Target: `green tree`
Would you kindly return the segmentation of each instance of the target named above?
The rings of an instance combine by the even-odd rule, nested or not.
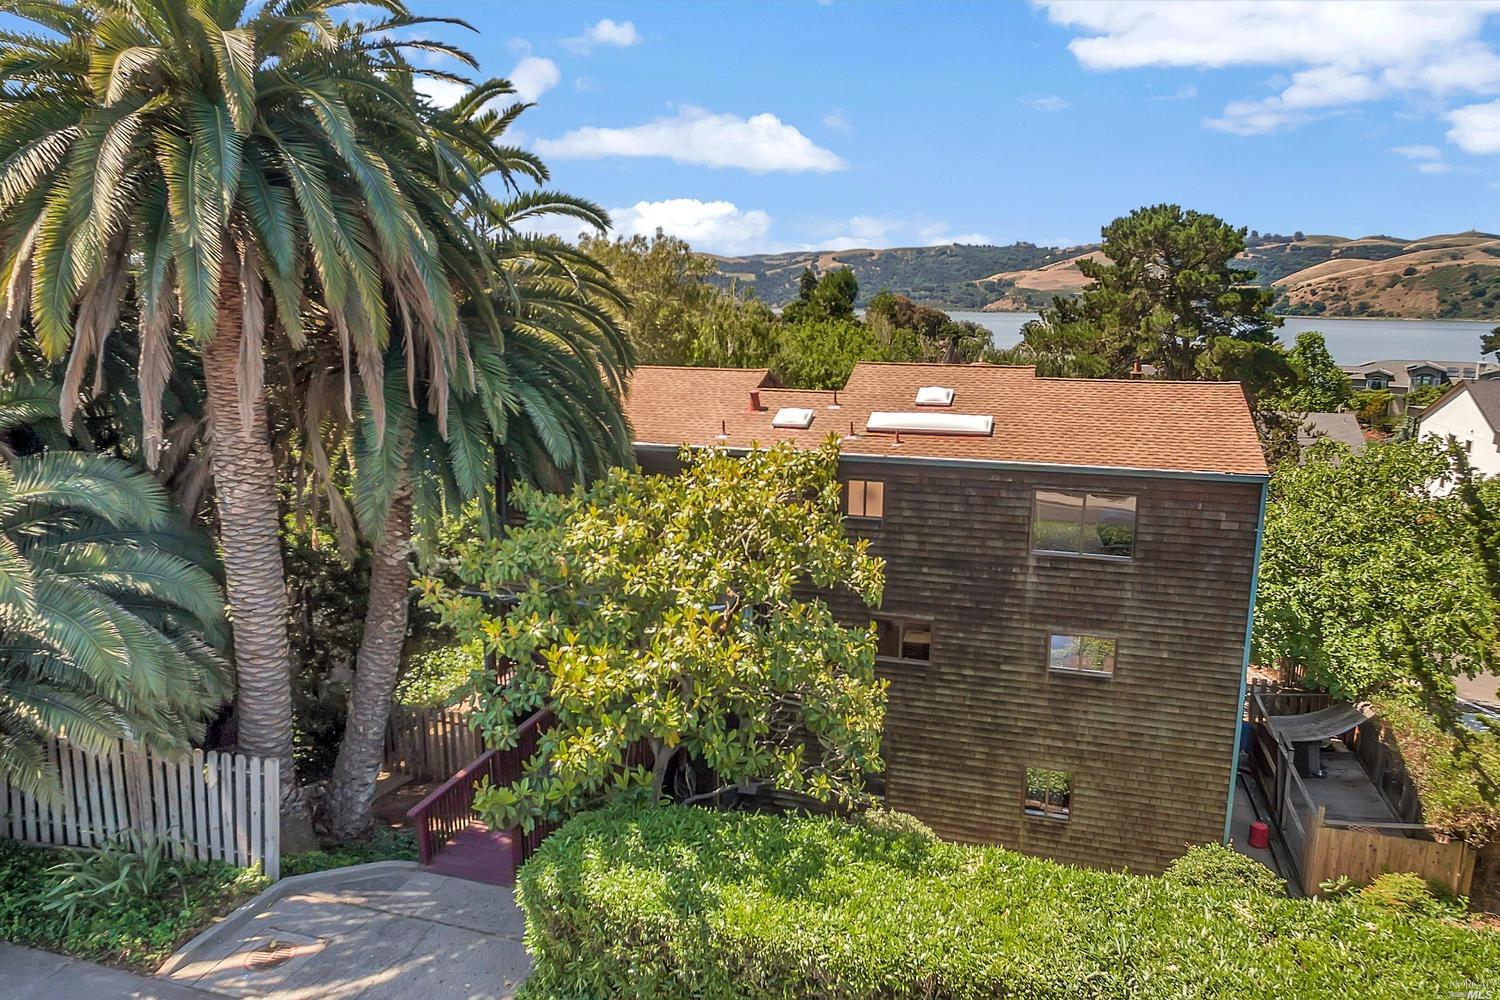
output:
[[[1480,348],[1481,354],[1492,354],[1500,358],[1500,326],[1497,326],[1487,333],[1482,335]]]
[[[1452,677],[1488,669],[1496,663],[1500,606],[1481,554],[1483,537],[1494,538],[1494,525],[1480,526],[1460,495],[1434,495],[1432,485],[1460,474],[1452,451],[1430,440],[1372,443],[1356,456],[1338,442],[1322,440],[1307,450],[1304,464],[1281,465],[1271,480],[1254,629],[1254,656],[1262,665],[1287,660],[1303,665],[1311,682],[1342,697],[1361,698],[1415,684],[1440,702],[1453,700]]]
[[[623,296],[623,301],[603,303],[631,340],[640,363],[647,364],[759,367],[771,354],[775,316],[768,307],[733,288],[723,289],[708,281],[717,271],[712,259],[694,252],[686,241],[658,232],[650,239],[640,235],[612,241],[603,236],[585,236],[579,248],[606,269]]]
[[[990,344],[990,332],[980,324],[954,320],[942,310],[916,303],[909,298],[883,289],[869,303],[864,318],[879,342],[888,344],[898,339],[903,332],[916,335],[929,356],[922,359],[947,363],[968,363],[978,360]]]
[[[803,589],[846,587],[871,607],[881,598],[883,565],[843,531],[835,441],[814,452],[783,446],[738,458],[719,452],[684,453],[681,476],[647,476],[616,469],[592,488],[567,495],[522,492],[528,524],[500,539],[462,545],[457,563],[463,590],[430,579],[423,582],[427,601],[464,642],[476,640],[517,667],[504,688],[480,692],[479,724],[491,746],[513,746],[520,722],[547,708],[558,718],[517,784],[482,789],[475,804],[495,827],[562,818],[625,790],[660,797],[677,757],[705,765],[724,783],[759,779],[828,800],[859,801],[864,775],[878,770],[885,686],[874,677],[874,632],[841,626],[824,601]],[[626,767],[627,751],[644,740],[654,753],[652,768]],[[509,601],[509,610],[497,614],[494,599]]]
[[[1394,428],[1395,420],[1391,413],[1393,397],[1389,390],[1362,389],[1351,394],[1350,404],[1360,425],[1371,430],[1389,434]]]
[[[783,319],[793,323],[808,319],[852,320],[854,316],[854,304],[858,296],[858,283],[852,268],[841,267],[829,271],[814,281],[809,280],[812,274],[811,269],[805,269],[799,281],[799,298],[786,305],[782,312]]]
[[[63,450],[16,456],[7,449],[0,463],[0,774],[15,787],[43,795],[55,790],[56,770],[47,758],[46,741],[61,734],[83,747],[102,748],[110,739],[128,737],[170,752],[186,750],[233,691],[228,666],[218,653],[227,640],[222,596],[211,572],[213,561],[209,546],[176,518],[168,495],[154,479],[114,457]],[[57,421],[56,387],[50,387],[45,401],[25,388],[9,387],[0,394],[0,429],[12,433],[19,427]]]
[[[1127,376],[1136,362],[1153,365],[1159,377],[1171,379],[1213,378],[1233,346],[1225,341],[1274,346],[1279,319],[1270,312],[1274,292],[1251,284],[1255,272],[1233,266],[1234,257],[1245,249],[1245,232],[1214,216],[1165,204],[1139,209],[1103,228],[1102,259],[1083,258],[1078,267],[1091,281],[1077,301],[1058,300],[1022,332],[1026,351],[1066,370],[1060,374]]]
[[[770,360],[770,369],[784,386],[799,388],[839,389],[843,387],[856,364],[862,361],[917,361],[930,360],[917,336],[908,331],[895,331],[890,341],[882,342],[872,327],[855,319],[805,318],[792,322],[783,322],[777,331],[776,351]]]
[[[1328,350],[1323,335],[1314,331],[1306,331],[1298,334],[1294,347],[1287,354],[1287,359],[1296,374],[1295,387],[1289,392],[1277,397],[1276,401],[1283,409],[1301,412],[1334,412],[1348,405],[1352,399],[1353,391],[1348,375],[1339,367]]]
[[[146,457],[154,463],[161,441],[159,399],[169,371],[171,330],[179,322],[203,357],[217,514],[233,619],[238,691],[237,729],[242,750],[282,758],[283,805],[296,837],[305,818],[292,759],[290,671],[275,462],[270,444],[264,391],[263,342],[271,334],[301,341],[305,299],[315,299],[334,325],[369,389],[378,382],[393,313],[406,318],[443,357],[458,323],[455,287],[481,287],[487,268],[483,246],[462,246],[464,214],[486,195],[470,182],[472,161],[504,159],[478,131],[464,131],[457,115],[436,113],[415,95],[403,45],[463,54],[434,41],[399,43],[390,31],[420,25],[397,0],[384,0],[376,24],[339,24],[346,0],[277,0],[252,9],[235,0],[46,0],[12,6],[46,33],[7,33],[0,43],[0,282],[5,292],[0,345],[13,339],[25,316],[49,358],[70,353],[70,385],[75,385],[114,325],[125,291],[135,296],[140,330],[140,388]],[[412,149],[426,150],[429,173],[411,176]],[[448,358],[452,371],[463,370],[465,358]]]

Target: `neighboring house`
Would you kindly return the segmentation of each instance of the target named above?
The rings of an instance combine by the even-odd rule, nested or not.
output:
[[[1354,366],[1343,366],[1342,370],[1348,375],[1354,389],[1388,390],[1398,397],[1416,388],[1500,377],[1500,366],[1474,361],[1457,362],[1420,359],[1385,359]]]
[[[1070,862],[1156,872],[1191,844],[1219,840],[1225,834],[1243,699],[1247,637],[1267,470],[1243,393],[1236,384],[1038,378],[1031,368],[967,365],[860,364],[838,392],[777,389],[764,371],[645,367],[635,371],[626,405],[643,469],[671,474],[681,444],[741,450],[785,440],[809,447],[838,434],[848,527],[886,561],[885,599],[877,612],[836,594],[829,601],[847,622],[877,624],[880,674],[890,682],[884,749],[888,806],[916,815],[946,838],[1000,844]]]
[[[1329,438],[1346,444],[1354,454],[1361,453],[1366,442],[1363,430],[1352,412],[1310,412],[1305,415],[1303,423],[1299,429],[1298,443],[1301,448],[1307,448],[1321,438]]]
[[[1441,439],[1453,437],[1464,447],[1475,470],[1487,476],[1500,476],[1500,381],[1489,380],[1465,384],[1447,394],[1424,412],[1419,419],[1419,437]]]

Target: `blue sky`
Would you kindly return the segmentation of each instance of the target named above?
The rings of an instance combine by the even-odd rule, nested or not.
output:
[[[761,3],[509,3],[412,0],[415,12],[466,17],[480,33],[441,32],[479,56],[486,74],[511,76],[537,105],[519,119],[520,141],[545,156],[557,187],[606,205],[623,233],[667,227],[703,249],[723,252],[964,242],[1068,244],[1096,239],[1101,223],[1142,204],[1171,200],[1259,230],[1419,236],[1473,227],[1500,230],[1500,9],[1489,3],[928,3],[796,0]]]

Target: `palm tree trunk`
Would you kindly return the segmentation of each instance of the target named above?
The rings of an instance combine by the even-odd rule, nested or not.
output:
[[[243,429],[239,404],[243,331],[242,297],[237,268],[226,261],[220,273],[217,332],[202,356],[208,401],[212,471],[235,652],[237,746],[243,752],[277,758],[281,761],[282,839],[285,848],[296,849],[310,840],[311,828],[293,762],[291,669],[288,636],[288,606],[281,546],[276,464],[272,454],[264,392],[255,400]]]
[[[412,499],[409,479],[404,475],[383,525],[382,535],[373,552],[367,612],[355,667],[347,720],[326,801],[329,820],[334,836],[345,837],[360,834],[370,826],[375,785],[383,757],[385,733],[408,621],[411,573],[407,558],[410,548]]]

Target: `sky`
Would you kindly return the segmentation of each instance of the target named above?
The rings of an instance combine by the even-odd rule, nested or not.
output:
[[[479,58],[483,75],[506,76],[533,106],[520,115],[511,138],[542,156],[552,172],[552,187],[605,205],[621,235],[665,229],[703,250],[726,253],[963,243],[1070,245],[1097,240],[1100,226],[1138,206],[1171,201],[1260,231],[1418,237],[1473,228],[1500,231],[1500,1],[1284,2],[885,2],[881,0],[770,0],[758,3],[586,2],[503,3],[486,0],[409,0],[414,13],[463,17],[478,30],[422,29],[428,36],[458,43]],[[455,85],[435,79],[424,84],[435,100],[451,102]]]

